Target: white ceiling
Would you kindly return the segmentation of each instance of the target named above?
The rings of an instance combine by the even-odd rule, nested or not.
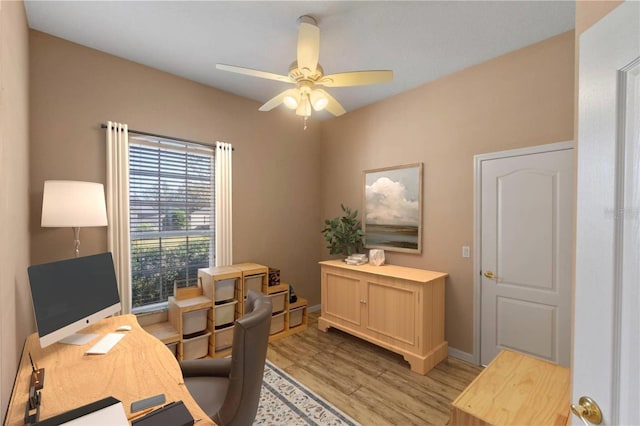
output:
[[[316,18],[321,31],[320,62],[326,74],[367,69],[390,69],[394,71],[394,81],[378,85],[328,89],[348,112],[473,65],[574,28],[575,1],[240,1],[44,1],[26,0],[25,4],[29,27],[53,35],[263,103],[288,86],[284,83],[216,70],[215,63],[224,63],[286,75],[291,62],[295,60],[298,27],[296,21],[299,16],[307,14]],[[316,118],[330,117],[325,113]]]

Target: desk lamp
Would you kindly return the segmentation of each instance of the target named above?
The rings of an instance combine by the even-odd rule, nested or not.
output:
[[[90,182],[54,180],[44,181],[41,227],[72,227],[74,232],[75,255],[79,258],[79,250],[80,242],[79,237],[80,227],[108,226],[103,184]]]

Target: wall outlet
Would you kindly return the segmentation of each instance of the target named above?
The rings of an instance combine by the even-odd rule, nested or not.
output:
[[[468,246],[462,246],[462,257],[465,258],[469,258],[470,256],[470,247]]]

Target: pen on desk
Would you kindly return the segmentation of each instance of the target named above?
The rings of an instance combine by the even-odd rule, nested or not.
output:
[[[127,420],[130,421],[147,414],[155,409],[153,408],[155,407],[151,407],[144,410],[129,417],[128,418]]]
[[[159,407],[151,407],[144,410],[129,417],[128,420],[130,421],[142,416],[150,413],[150,412],[166,408],[177,403],[177,401],[174,401],[163,405]]]

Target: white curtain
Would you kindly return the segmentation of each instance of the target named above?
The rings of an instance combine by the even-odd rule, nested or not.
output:
[[[106,128],[107,148],[107,178],[106,183],[108,224],[108,250],[112,252],[117,280],[119,286],[122,309],[123,314],[131,313],[131,267],[129,221],[129,162],[128,155],[129,151],[128,128],[126,124],[117,123],[109,121]]]
[[[233,265],[232,252],[232,153],[233,149],[231,144],[222,142],[216,142],[215,163],[215,254],[215,266]]]

